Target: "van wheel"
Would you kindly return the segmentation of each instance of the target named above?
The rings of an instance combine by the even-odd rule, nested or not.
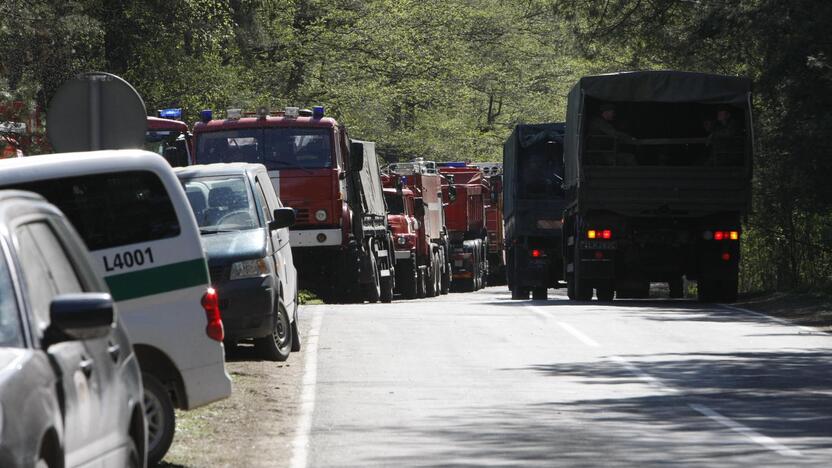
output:
[[[256,349],[263,358],[273,361],[286,361],[291,351],[293,339],[293,335],[287,312],[281,300],[278,299],[277,306],[277,313],[274,319],[273,329],[271,334],[254,340]]]
[[[148,449],[147,458],[149,466],[154,466],[162,460],[167,452],[173,440],[175,428],[175,416],[173,404],[169,393],[162,383],[150,374],[142,373],[142,377],[144,393],[145,417],[148,431]]]

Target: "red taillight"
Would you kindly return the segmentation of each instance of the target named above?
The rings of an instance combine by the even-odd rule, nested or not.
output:
[[[201,303],[205,311],[208,322],[206,329],[206,333],[210,338],[221,342],[224,338],[224,329],[220,313],[218,296],[214,288],[208,288],[205,294],[203,295]]]
[[[731,254],[727,252],[724,252],[721,257],[723,261],[730,261],[731,259]]]
[[[717,241],[721,241],[725,239],[725,233],[722,231],[715,231],[713,234],[713,239]]]
[[[533,249],[531,252],[531,256],[535,258],[537,258],[541,257],[542,253],[541,251],[537,249]]]
[[[594,255],[595,255],[595,259],[601,260],[604,259],[604,255],[603,251],[596,251]]]
[[[612,231],[608,229],[602,231],[602,236],[600,236],[604,239],[611,239],[612,237]]]

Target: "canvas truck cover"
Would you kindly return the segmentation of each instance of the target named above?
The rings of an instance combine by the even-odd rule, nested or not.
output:
[[[359,174],[365,214],[386,217],[387,213],[384,197],[377,156],[375,150],[375,143],[371,142],[355,140],[351,140],[351,150],[354,151],[361,149],[364,155],[364,164]]]
[[[728,104],[742,108],[749,108],[752,83],[750,78],[678,71],[642,71],[640,72],[628,72],[582,77],[571,89],[568,98],[566,139],[564,153],[566,163],[565,186],[571,186],[577,183],[578,175],[578,160],[580,149],[585,97],[590,97],[601,101],[624,102],[692,103],[715,104]]]
[[[504,144],[503,161],[503,216],[506,220],[513,215],[517,207],[517,202],[521,194],[519,188],[521,178],[519,173],[523,159],[533,147],[539,144],[551,141],[555,142],[560,150],[563,146],[565,129],[565,123],[546,123],[542,124],[518,124]],[[561,171],[559,176],[563,177],[562,166],[562,160],[554,162]],[[563,157],[559,153],[558,158]]]

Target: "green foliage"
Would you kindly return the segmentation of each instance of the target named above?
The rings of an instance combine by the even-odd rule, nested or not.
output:
[[[377,141],[383,156],[390,161],[418,156],[439,160],[500,160],[502,142],[517,122],[563,121],[567,89],[582,75],[623,70],[668,68],[747,75],[755,81],[757,151],[755,165],[755,212],[747,224],[743,283],[748,289],[781,288],[830,282],[832,184],[825,179],[832,173],[832,112],[832,43],[823,39],[832,20],[832,2],[764,0],[721,1],[709,0],[341,0],[5,0],[0,6],[0,91],[38,102],[43,108],[60,83],[79,72],[97,69],[123,75],[140,91],[150,112],[163,107],[181,107],[192,122],[201,108],[323,105],[358,137]]]

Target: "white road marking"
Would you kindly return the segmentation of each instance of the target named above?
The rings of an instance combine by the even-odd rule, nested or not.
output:
[[[727,304],[718,304],[722,307],[731,310],[767,319],[774,322],[784,325],[796,327],[801,330],[812,333],[828,335],[829,333],[810,327],[798,325],[790,321],[747,309],[729,305]]]
[[[787,447],[770,437],[761,434],[717,412],[706,406],[698,404],[688,404],[691,408],[718,423],[744,436],[750,440],[770,450],[774,451],[783,456],[796,457],[801,457],[802,453],[797,450]]]
[[[593,339],[583,333],[572,326],[566,323],[562,322],[556,322],[558,326],[565,330],[580,341],[586,345],[592,347],[600,347],[600,344]]]
[[[679,390],[676,389],[667,385],[659,379],[648,374],[624,358],[616,355],[614,355],[609,358],[624,367],[632,373],[636,375],[643,380],[649,383],[653,387],[666,392],[673,393],[679,393]]]
[[[300,415],[297,424],[294,439],[292,443],[293,455],[290,465],[291,468],[305,468],[307,465],[310,434],[315,403],[317,375],[317,353],[320,330],[323,314],[319,312],[313,314],[311,327],[305,345],[305,363],[302,387]]]

